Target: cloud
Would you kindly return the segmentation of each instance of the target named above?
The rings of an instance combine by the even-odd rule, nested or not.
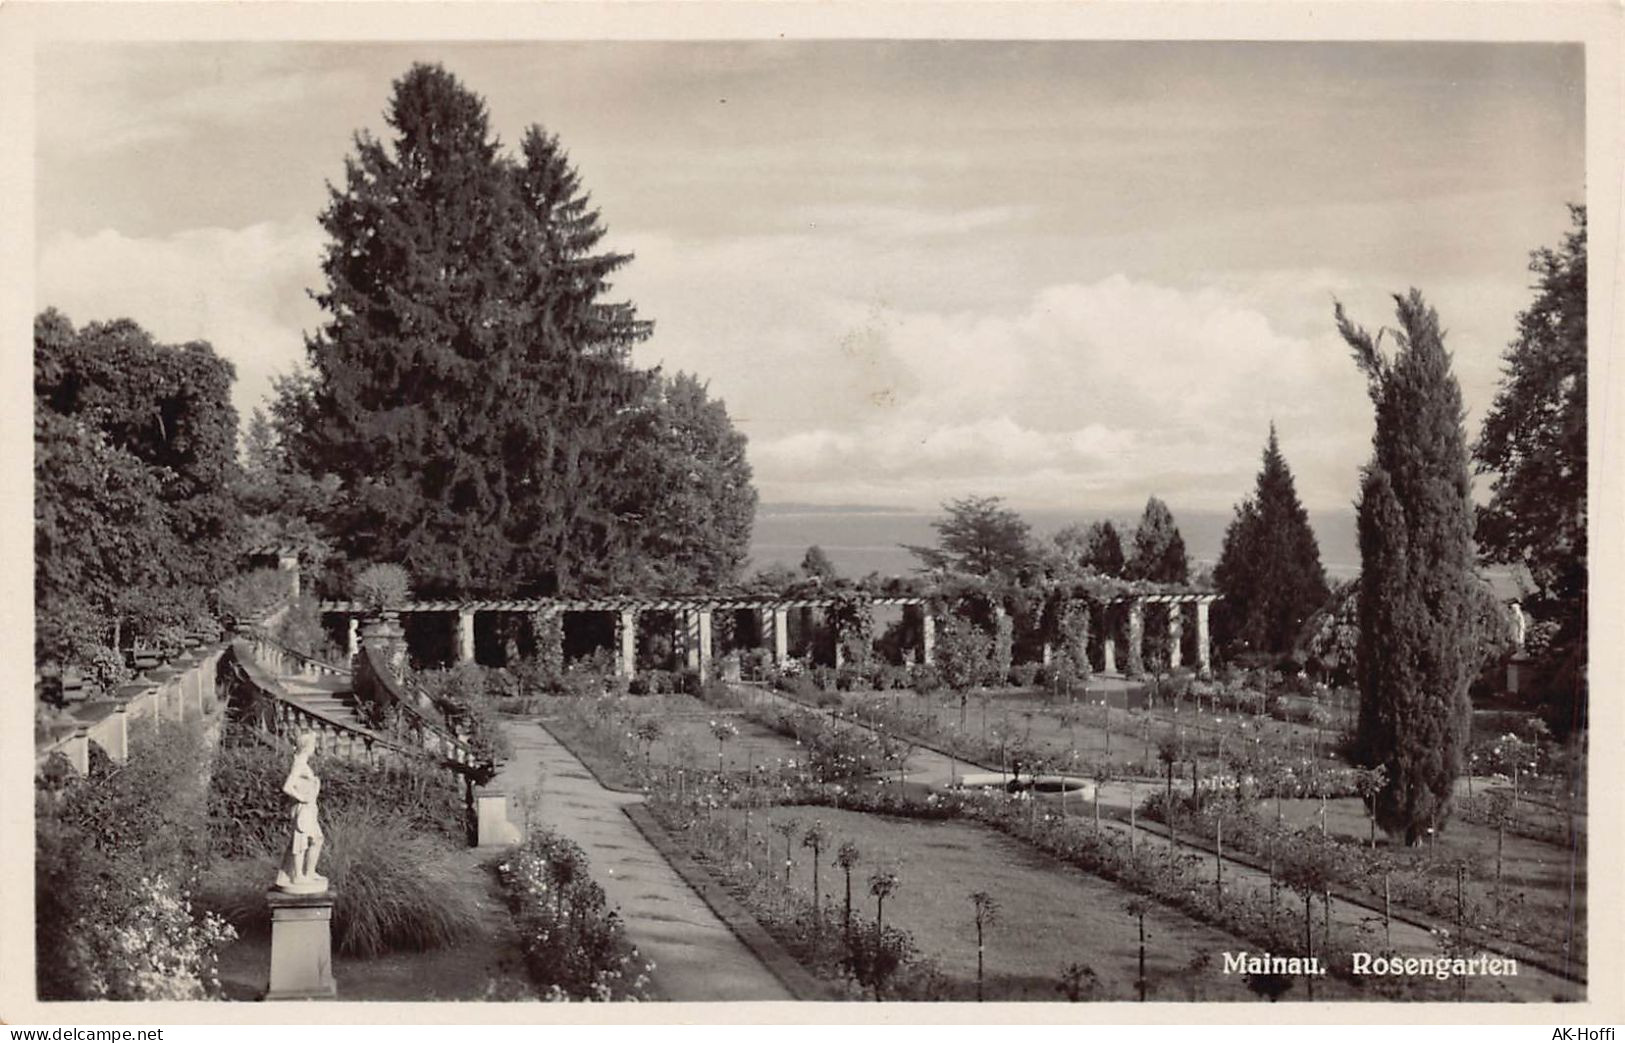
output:
[[[292,371],[303,358],[302,332],[314,328],[321,316],[305,289],[319,284],[320,230],[302,223],[297,227],[263,223],[240,229],[192,229],[161,237],[139,238],[107,229],[90,235],[58,234],[42,244],[38,274],[38,309],[54,305],[78,324],[123,317],[131,318],[163,342],[205,339],[237,368],[233,400],[243,418],[270,390],[273,375]]]
[[[1332,270],[1228,274],[1224,284],[1171,285],[1121,274],[1012,292],[1020,276],[1019,260],[991,250],[975,253],[900,241],[880,249],[855,236],[822,230],[703,242],[642,235],[627,243],[637,254],[621,285],[657,323],[644,358],[706,375],[751,439],[750,455],[765,499],[933,505],[945,496],[988,492],[1039,505],[1067,506],[1083,496],[1104,507],[1138,506],[1148,494],[1177,495],[1192,506],[1226,509],[1250,490],[1268,425],[1275,420],[1307,504],[1346,506],[1369,448],[1371,414],[1363,383],[1329,322],[1331,294],[1348,289],[1348,278]]]
[[[38,99],[41,148],[47,155],[95,157],[126,148],[178,141],[201,129],[218,128],[261,119],[267,114],[284,114],[315,99],[337,97],[363,80],[355,70],[312,67],[308,57],[288,48],[274,46],[124,45],[77,45],[46,48],[41,65]]]

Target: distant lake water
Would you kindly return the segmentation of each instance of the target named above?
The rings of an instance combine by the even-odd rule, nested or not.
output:
[[[758,509],[752,543],[752,568],[760,568],[776,562],[797,567],[809,545],[820,545],[842,575],[856,578],[875,571],[885,575],[908,575],[919,563],[901,544],[933,545],[937,536],[931,524],[941,517],[940,513],[868,508],[825,508],[764,504]],[[1328,578],[1351,578],[1359,572],[1355,513],[1350,511],[1309,513]],[[1170,505],[1195,569],[1212,565],[1217,559],[1233,512],[1183,511]],[[1102,518],[1059,511],[1034,510],[1021,512],[1038,536],[1047,536],[1073,522],[1087,524]],[[1124,537],[1126,551],[1139,520],[1135,517],[1110,519]]]

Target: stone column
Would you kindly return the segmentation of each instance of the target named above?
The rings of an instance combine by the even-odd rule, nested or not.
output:
[[[690,609],[684,609],[677,616],[679,628],[678,636],[682,654],[682,663],[686,668],[696,670],[700,669],[700,654],[698,637],[699,621],[697,611]]]
[[[921,662],[925,665],[934,665],[935,657],[935,618],[928,606],[921,606]]]
[[[483,848],[506,847],[518,842],[522,839],[508,818],[508,797],[504,792],[480,788],[476,791],[475,804],[477,829],[476,846]]]
[[[76,727],[70,739],[62,750],[77,773],[82,777],[87,777],[90,765],[88,727],[81,724]]]
[[[462,609],[457,613],[456,628],[457,654],[459,663],[473,663],[475,659],[475,633],[474,629],[475,613],[473,609]]]
[[[293,894],[274,889],[268,892],[267,900],[272,912],[272,935],[270,977],[266,1000],[333,999],[337,991],[332,969],[331,920],[336,893],[330,888],[324,892],[313,894]]]
[[[772,614],[772,644],[774,661],[776,665],[782,665],[788,660],[788,609],[783,607],[776,607],[771,610]]]
[[[695,624],[693,631],[696,643],[697,665],[702,677],[710,678],[712,671],[713,636],[712,627],[712,610],[708,608],[695,610]]]
[[[1166,603],[1168,640],[1168,663],[1170,669],[1178,669],[1182,664],[1183,606],[1179,601]]]
[[[637,663],[637,614],[636,610],[624,609],[618,613],[616,621],[617,639],[617,669],[621,677],[631,678],[635,675]]]
[[[123,701],[118,701],[115,706],[108,729],[108,742],[105,748],[109,757],[114,763],[122,764],[128,761],[128,717],[127,704]]]
[[[1210,601],[1204,600],[1196,603],[1196,653],[1198,670],[1204,678],[1211,674],[1209,618]]]
[[[206,695],[207,687],[205,681],[211,662],[206,658],[198,662],[188,673],[194,687],[200,719],[207,716],[210,711],[210,701]]]
[[[1144,601],[1140,598],[1134,598],[1129,602],[1128,617],[1128,639],[1126,673],[1130,676],[1140,676],[1144,671],[1143,648],[1144,622]]]

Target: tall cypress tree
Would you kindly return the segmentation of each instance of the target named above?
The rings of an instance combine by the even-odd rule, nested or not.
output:
[[[1415,289],[1397,297],[1396,354],[1385,358],[1378,339],[1350,322],[1338,304],[1335,321],[1366,377],[1376,413],[1373,457],[1364,470],[1357,515],[1362,564],[1358,613],[1360,630],[1355,669],[1362,695],[1356,751],[1364,765],[1387,767],[1387,784],[1376,800],[1376,822],[1412,845],[1448,819],[1454,782],[1460,771],[1471,718],[1468,688],[1475,671],[1472,512],[1462,401],[1434,310]]]
[[[1276,652],[1288,651],[1305,621],[1327,600],[1328,590],[1316,540],[1306,512],[1297,497],[1293,476],[1279,448],[1277,433],[1272,422],[1254,495],[1236,508],[1236,515],[1226,532],[1222,552],[1214,572],[1215,585],[1224,596],[1226,614],[1232,628],[1231,639],[1251,649]]]

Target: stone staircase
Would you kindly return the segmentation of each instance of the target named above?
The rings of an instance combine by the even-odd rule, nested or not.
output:
[[[343,724],[358,728],[366,727],[357,711],[356,698],[351,688],[351,679],[346,676],[308,678],[293,676],[285,676],[278,678],[290,701],[303,708],[321,713]]]

